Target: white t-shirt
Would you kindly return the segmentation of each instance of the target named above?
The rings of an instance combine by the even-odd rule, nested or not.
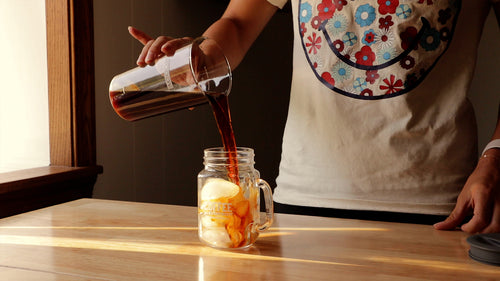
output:
[[[488,0],[304,0],[292,0],[294,39],[293,77],[288,117],[284,134],[280,170],[274,195],[275,202],[304,206],[433,214],[448,214],[452,209],[459,193],[475,165],[477,150],[477,132],[473,109],[466,96],[473,74],[482,26],[492,3]],[[267,0],[281,8],[287,0]]]

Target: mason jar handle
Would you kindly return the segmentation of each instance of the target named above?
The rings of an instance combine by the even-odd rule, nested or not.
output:
[[[269,184],[266,181],[262,179],[258,179],[258,185],[262,190],[264,195],[266,219],[264,223],[257,226],[258,231],[263,231],[267,229],[272,225],[274,216],[274,211],[271,186],[270,188]]]

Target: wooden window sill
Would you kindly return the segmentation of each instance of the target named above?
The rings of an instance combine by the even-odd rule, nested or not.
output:
[[[0,174],[0,217],[4,217],[45,207],[80,198],[92,197],[92,190],[98,174],[102,173],[102,167],[98,166],[84,167],[49,166],[44,167],[22,170]]]
[[[97,175],[102,172],[102,167],[96,166],[95,119],[95,95],[93,39],[93,0],[45,0],[47,43],[47,67],[49,100],[50,166],[4,173],[0,173],[0,218],[80,198],[92,196],[93,185],[97,179]]]

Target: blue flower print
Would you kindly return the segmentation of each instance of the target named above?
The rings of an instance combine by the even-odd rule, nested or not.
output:
[[[440,37],[440,32],[433,28],[432,29],[426,30],[420,41],[420,45],[427,51],[431,51],[436,50],[439,46],[441,42]]]
[[[390,51],[385,51],[387,52],[383,52],[381,58],[382,56],[382,59],[386,61],[390,60],[392,56]]]
[[[367,86],[367,83],[365,79],[360,77],[359,77],[354,80],[353,85],[354,89],[359,92],[363,91]]]
[[[376,53],[377,63],[381,64],[389,61],[397,56],[397,53],[395,49],[391,47],[387,47],[389,48],[385,48],[381,49]]]
[[[342,40],[346,46],[352,46],[357,43],[358,38],[357,37],[355,33],[351,32],[347,32],[342,38]]]
[[[306,22],[306,23],[310,21],[312,16],[312,6],[307,2],[303,2],[305,3],[301,3],[300,10],[300,21],[302,22]]]
[[[396,10],[396,14],[399,18],[403,19],[407,19],[411,15],[412,11],[410,6],[406,4],[401,4]]]
[[[351,67],[346,64],[342,62],[340,62],[335,64],[332,70],[333,78],[334,76],[335,81],[342,81],[351,78],[352,74],[352,67]]]
[[[294,29],[300,32],[297,38],[304,61],[319,84],[325,86],[325,90],[349,98],[365,100],[380,100],[408,94],[422,83],[449,47],[461,12],[469,12],[463,10],[463,0],[292,0],[295,8]],[[478,0],[482,1],[500,1],[500,0]]]
[[[355,21],[362,27],[368,26],[372,24],[376,17],[375,8],[368,4],[365,4],[358,7],[355,14]]]
[[[347,27],[347,21],[345,16],[341,14],[336,14],[338,15],[335,15],[330,19],[326,25],[326,28],[329,34],[336,35],[337,35],[345,31]]]

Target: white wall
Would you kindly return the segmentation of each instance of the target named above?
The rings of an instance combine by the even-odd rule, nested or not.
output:
[[[192,0],[188,1],[166,0],[94,0],[95,34],[97,141],[98,164],[104,165],[104,173],[99,176],[94,192],[94,197],[175,204],[196,205],[196,175],[202,168],[202,152],[205,148],[221,144],[209,106],[199,107],[192,112],[186,111],[176,112],[133,123],[126,122],[118,117],[110,106],[107,91],[109,83],[113,76],[134,66],[140,47],[127,33],[127,25],[133,25],[155,36],[162,34],[177,36],[197,36],[214,20],[222,14],[226,0]],[[292,35],[290,25],[290,14],[278,12],[234,74],[234,86],[230,96],[231,109],[238,145],[253,147],[256,151],[256,167],[272,186],[277,175],[281,149],[282,134],[287,111],[290,79]],[[494,81],[498,81],[498,68],[500,56],[499,31],[494,18],[489,18],[480,50],[477,77],[473,83],[472,97],[480,120],[480,147],[483,147],[493,128],[499,97]]]

